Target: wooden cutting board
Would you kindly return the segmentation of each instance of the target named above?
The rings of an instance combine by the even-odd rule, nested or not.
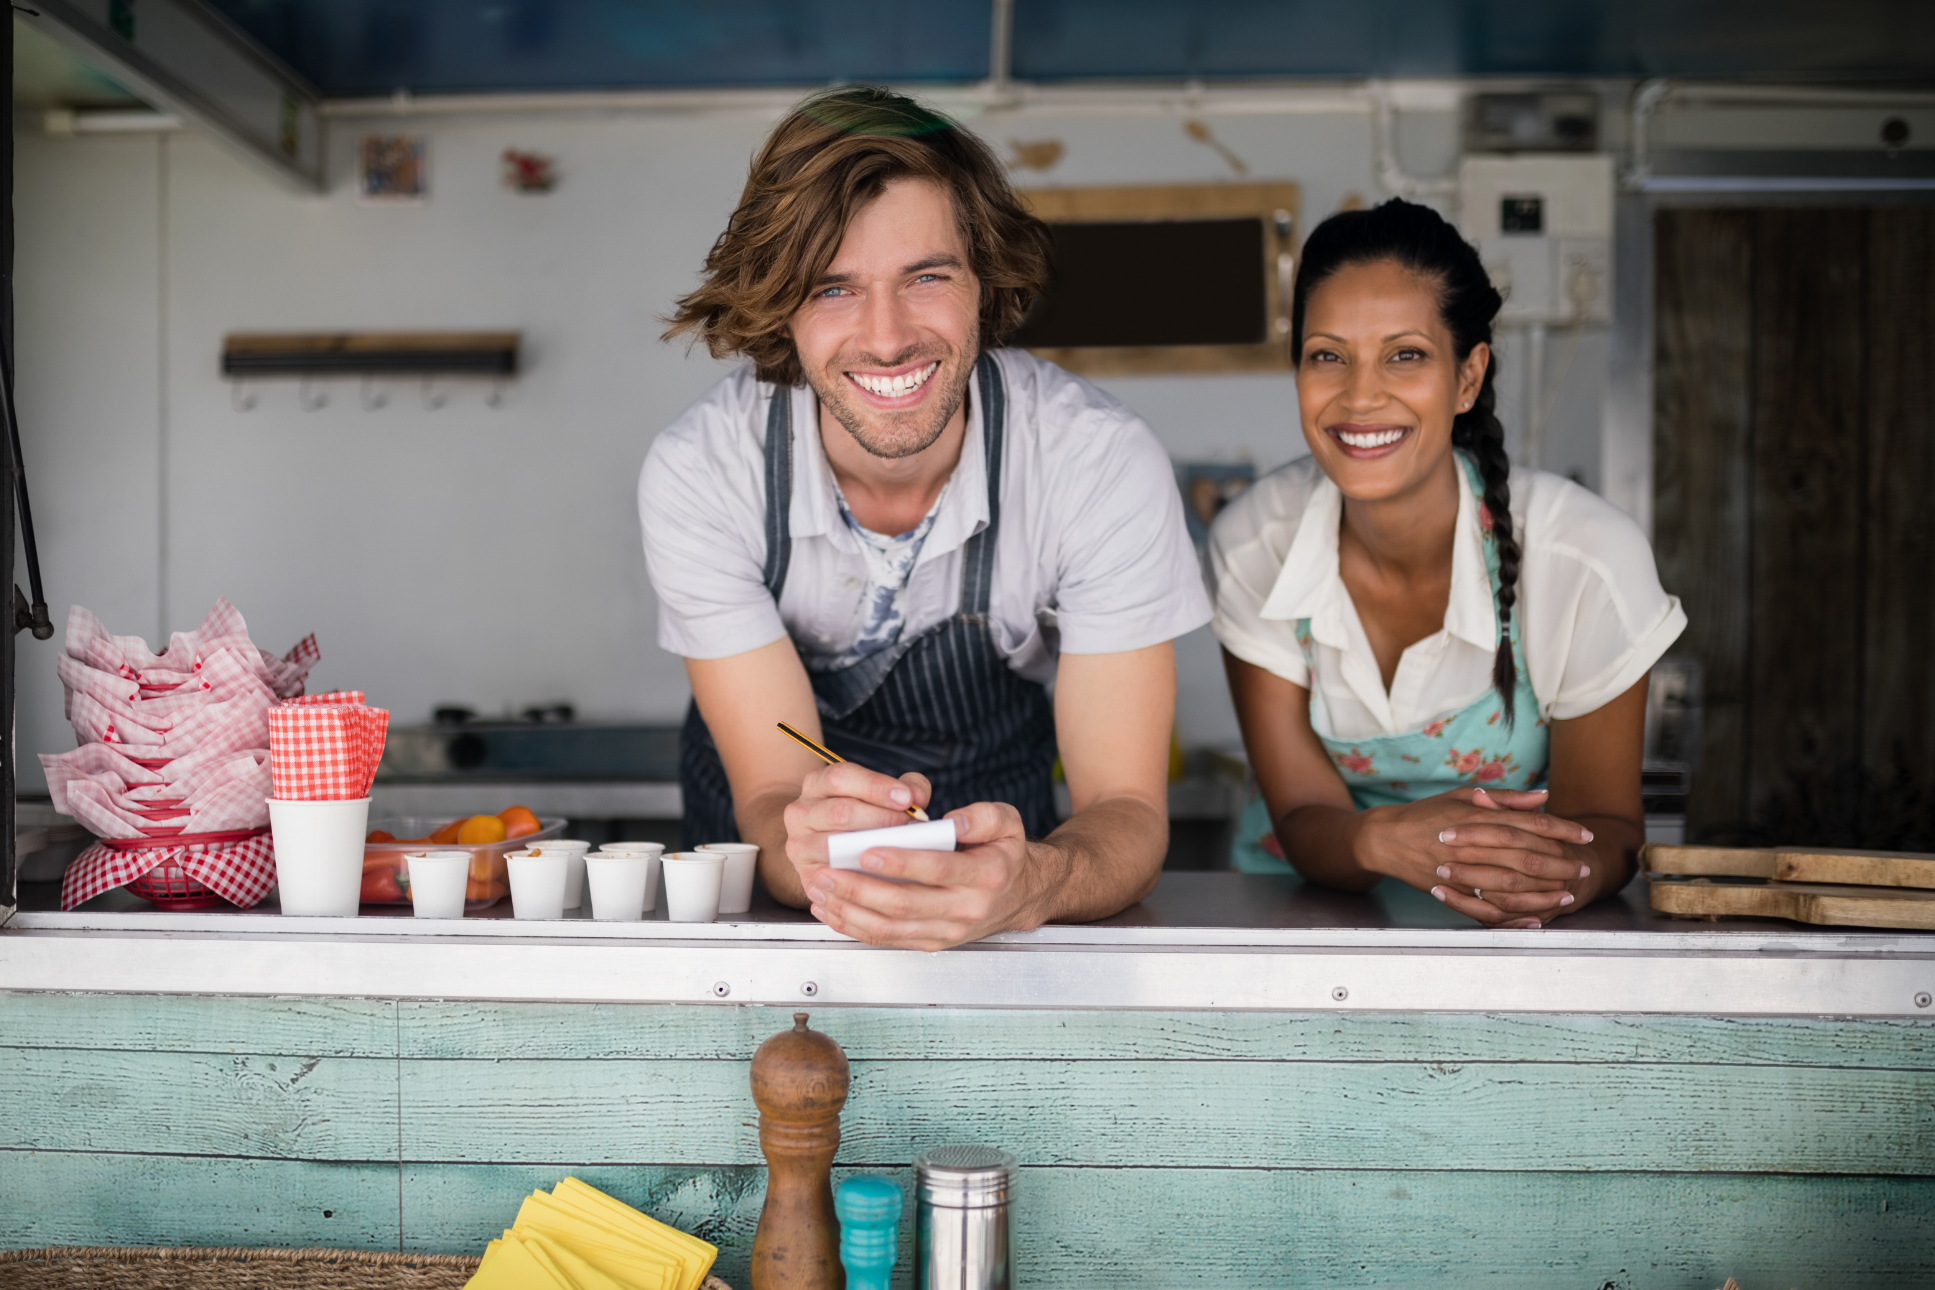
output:
[[[1718,884],[1701,878],[1655,880],[1650,883],[1650,903],[1655,911],[1685,917],[1771,917],[1822,925],[1935,930],[1935,891],[1865,886],[1769,881]]]
[[[1649,873],[1672,875],[1757,877],[1789,882],[1820,883],[1935,890],[1935,854],[1794,848],[1735,848],[1648,843],[1642,850],[1641,863]]]

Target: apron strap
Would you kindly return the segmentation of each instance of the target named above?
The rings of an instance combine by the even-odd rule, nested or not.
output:
[[[985,527],[967,542],[964,554],[963,579],[959,612],[966,617],[985,618],[989,612],[996,537],[999,531],[1005,420],[1005,384],[994,356],[984,352],[976,364],[977,386],[981,401],[988,494],[988,519]]]
[[[763,582],[777,604],[783,591],[789,569],[791,549],[790,526],[790,500],[792,481],[792,432],[790,410],[792,387],[775,385],[770,402],[766,428],[764,461],[767,502],[765,531],[767,546]]]

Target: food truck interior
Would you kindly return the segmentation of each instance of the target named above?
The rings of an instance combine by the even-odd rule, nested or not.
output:
[[[573,0],[19,0],[4,31],[13,110],[0,215],[0,549],[15,578],[13,630],[0,634],[4,828],[0,899],[0,1287],[8,1251],[60,1246],[299,1247],[479,1255],[531,1190],[574,1175],[719,1247],[718,1277],[746,1286],[767,1175],[745,1080],[754,1049],[808,1004],[855,1071],[835,1178],[871,1171],[910,1182],[916,1155],[960,1138],[1016,1153],[1016,1277],[1027,1285],[1327,1285],[1918,1286],[1935,1274],[1935,882],[1833,889],[1853,905],[1675,908],[1654,890],[1783,889],[1773,866],[1870,851],[1935,861],[1935,8],[1905,0],[1694,5],[1377,0],[1343,9],[1216,0],[770,0],[684,5]],[[666,650],[640,541],[638,472],[657,435],[734,366],[662,333],[733,211],[759,143],[805,94],[847,81],[890,84],[965,124],[1051,231],[1055,274],[1014,340],[1139,413],[1167,453],[1206,579],[1209,525],[1260,479],[1306,455],[1288,336],[1303,243],[1325,218],[1403,196],[1451,219],[1498,285],[1498,411],[1512,465],[1569,478],[1636,521],[1688,626],[1650,675],[1642,778],[1648,846],[1729,848],[1722,868],[1654,871],[1538,933],[1487,929],[1393,879],[1364,894],[1231,867],[1255,781],[1211,628],[1177,639],[1167,858],[1150,896],[1101,922],[1008,932],[939,955],[859,945],[765,895],[703,927],[667,919],[522,921],[501,891],[454,923],[415,919],[404,887],[339,920],[286,915],[267,882],[250,908],[131,883],[64,900],[93,833],[60,809],[40,757],[76,748],[69,610],[159,650],[226,601],[261,648],[302,661],[310,694],[355,690],[389,713],[367,819],[438,826],[522,806],[556,838],[681,845],[685,660]],[[914,1284],[911,1198],[895,1284]]]

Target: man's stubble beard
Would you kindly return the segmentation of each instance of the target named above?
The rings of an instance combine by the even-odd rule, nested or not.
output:
[[[891,368],[924,357],[929,361],[939,360],[943,366],[928,381],[944,381],[936,401],[905,413],[871,414],[858,405],[844,367],[836,363],[828,372],[807,375],[819,401],[867,453],[881,459],[896,460],[916,455],[934,444],[963,405],[973,369],[972,362],[950,367],[950,355],[912,355],[876,365]],[[978,343],[970,346],[968,352],[978,352]]]

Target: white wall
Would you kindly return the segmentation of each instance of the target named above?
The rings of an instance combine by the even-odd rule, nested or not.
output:
[[[432,199],[420,208],[358,206],[347,179],[357,125],[332,128],[328,195],[292,197],[206,140],[190,135],[48,140],[20,130],[17,166],[19,401],[48,591],[58,623],[71,602],[94,608],[115,631],[157,637],[193,626],[220,593],[245,613],[258,644],[280,651],[313,629],[324,651],[312,686],[360,686],[404,722],[426,721],[432,704],[455,700],[491,712],[568,699],[588,718],[676,719],[688,698],[680,662],[658,650],[632,504],[635,475],[653,435],[725,370],[706,356],[659,343],[657,319],[688,286],[735,200],[769,111],[414,120],[429,137]],[[415,382],[386,383],[387,407],[365,411],[356,382],[330,382],[322,410],[302,411],[294,382],[261,384],[254,410],[238,411],[217,367],[229,331],[510,327],[524,332],[528,369],[493,410],[478,385],[447,384],[447,406],[425,409]],[[1303,453],[1288,375],[1110,378],[1104,384],[1144,414],[1176,457],[1250,458],[1266,468]],[[1175,115],[988,115],[974,123],[1004,153],[1010,140],[1061,139],[1064,161],[1023,183],[1211,182],[1233,176],[1220,156],[1185,136]],[[1368,117],[1342,113],[1214,118],[1215,134],[1250,166],[1251,178],[1299,181],[1306,230],[1353,193],[1375,201]],[[38,781],[30,753],[72,746],[52,669],[58,639],[17,638],[22,786]],[[1236,737],[1213,641],[1201,634],[1182,644],[1182,733],[1191,744]],[[1546,443],[1596,442],[1599,347],[1583,355]],[[551,195],[519,196],[498,186],[498,155],[508,145],[555,154],[563,181]],[[1428,170],[1444,151],[1445,124],[1424,117],[1399,136],[1423,141],[1405,164]]]

